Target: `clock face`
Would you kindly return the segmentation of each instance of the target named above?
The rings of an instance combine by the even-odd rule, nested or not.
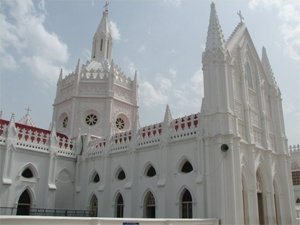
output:
[[[87,115],[85,120],[87,125],[92,126],[93,126],[97,123],[98,119],[96,115],[94,114],[91,114]]]
[[[121,118],[117,118],[116,121],[116,126],[119,130],[123,130],[125,126],[125,123],[123,119]]]
[[[63,120],[62,126],[64,127],[62,128],[66,128],[68,124],[68,117],[65,117]]]

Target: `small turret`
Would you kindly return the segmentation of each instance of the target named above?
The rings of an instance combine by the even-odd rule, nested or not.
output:
[[[112,35],[111,35],[109,27],[108,11],[107,9],[103,12],[103,16],[101,21],[95,34],[93,39],[92,54],[92,59],[99,61],[107,60],[110,62],[112,58],[112,50],[113,42]]]

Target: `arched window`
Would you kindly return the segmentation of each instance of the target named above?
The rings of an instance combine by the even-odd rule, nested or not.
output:
[[[249,64],[247,61],[246,68],[247,76],[248,86],[252,88],[253,88],[253,84],[252,79],[251,69]]]
[[[32,171],[28,168],[27,168],[22,172],[22,176],[26,178],[32,178],[33,176],[33,175]]]
[[[109,55],[109,39],[107,42],[107,50],[106,59],[108,59]]]
[[[28,191],[29,190],[25,190],[21,195],[18,202],[17,213],[17,215],[30,215],[31,199],[30,195]]]
[[[102,51],[103,47],[103,39],[101,39],[100,47],[100,51]]]
[[[156,171],[154,167],[151,165],[149,166],[151,167],[148,167],[146,174],[147,177],[154,177],[156,175]]]
[[[189,161],[184,161],[186,162],[182,165],[181,170],[182,173],[191,173],[189,172],[193,171],[193,167]]]
[[[280,216],[279,210],[280,206],[279,208],[279,199],[277,187],[275,180],[274,180],[273,184],[274,196],[274,204],[276,220],[276,225],[280,224],[279,221],[279,214]]]
[[[291,166],[292,174],[292,178],[293,184],[294,186],[299,185],[300,185],[300,166],[295,162],[293,162]]]
[[[257,195],[258,208],[259,220],[259,224],[264,224],[264,211],[263,194],[263,188],[262,184],[261,179],[258,173],[256,173],[256,179]]]
[[[123,215],[124,211],[124,203],[123,198],[121,194],[118,194],[118,197],[116,199],[116,217],[122,218],[124,214]]]
[[[146,197],[145,199],[144,210],[144,217],[147,218],[155,218],[156,205],[155,204],[155,199],[152,193],[150,192],[149,192]]]
[[[95,171],[92,177],[91,182],[96,183],[98,183],[100,181],[100,177],[98,173],[96,172]]]
[[[193,218],[192,211],[192,197],[190,193],[186,188],[183,192],[181,200],[181,217],[184,218]]]
[[[91,197],[90,206],[91,216],[97,217],[98,209],[98,200],[96,196],[94,194],[92,198]]]
[[[121,169],[118,174],[117,177],[118,180],[124,180],[126,177],[125,173],[123,169]]]

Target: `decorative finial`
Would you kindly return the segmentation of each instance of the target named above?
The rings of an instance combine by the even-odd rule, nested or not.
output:
[[[242,23],[244,19],[244,17],[243,17],[240,9],[239,12],[237,14],[240,18],[240,22]]]
[[[30,111],[32,111],[29,107],[29,105],[27,109],[26,107],[25,109],[27,112],[28,115]]]
[[[109,3],[107,1],[105,5],[104,4],[105,11],[108,11],[108,7]]]

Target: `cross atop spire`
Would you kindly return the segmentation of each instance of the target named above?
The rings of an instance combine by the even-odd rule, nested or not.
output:
[[[240,18],[240,22],[242,23],[244,19],[244,17],[243,17],[240,9],[239,12],[237,14]]]
[[[30,111],[32,111],[29,107],[29,105],[27,109],[26,107],[25,109],[27,112],[28,115]]]
[[[104,5],[105,11],[108,11],[108,6],[109,4],[106,0],[106,4]]]

